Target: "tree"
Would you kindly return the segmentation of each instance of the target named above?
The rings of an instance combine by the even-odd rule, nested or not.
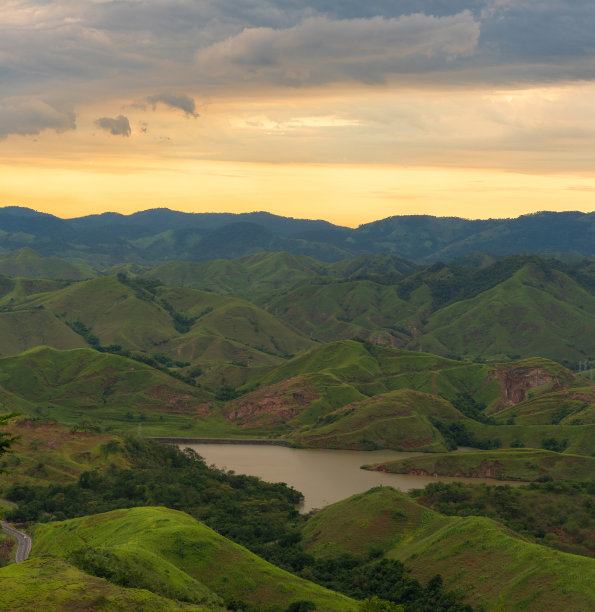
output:
[[[380,599],[376,596],[365,600],[360,603],[359,612],[404,612],[405,610],[404,605],[396,604],[392,602]]]
[[[10,432],[0,431],[0,456],[6,453],[11,451],[12,444],[20,438],[20,436],[13,436]],[[9,420],[17,416],[15,413],[6,414],[0,415],[0,427],[4,427],[8,424]],[[0,472],[4,470],[0,470]]]

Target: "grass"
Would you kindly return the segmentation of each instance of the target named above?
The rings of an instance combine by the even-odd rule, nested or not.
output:
[[[12,354],[44,344],[65,348],[87,345],[83,338],[67,328],[67,324],[82,322],[103,346],[118,345],[125,350],[141,353],[149,357],[161,354],[176,362],[200,365],[203,371],[202,384],[220,386],[223,377],[218,371],[236,363],[252,366],[277,365],[292,355],[311,347],[312,343],[289,325],[251,303],[240,299],[187,288],[166,287],[113,277],[102,277],[68,284],[40,285],[28,292],[17,294],[9,279],[2,301],[10,306],[12,312],[2,314],[11,316],[5,326],[13,328],[13,337],[0,342],[0,351],[5,354]],[[187,374],[192,368],[183,371]]]
[[[296,600],[309,600],[314,602],[319,610],[355,610],[357,605],[353,601],[279,569],[215,532],[184,513],[164,508],[133,508],[56,523],[36,526],[33,535],[33,557],[50,555],[73,560],[84,566],[91,565],[121,581],[136,582],[141,586],[160,594],[192,601],[207,599],[214,601],[229,599],[242,600],[261,607],[273,604],[285,606]]]
[[[592,349],[588,330],[595,328],[595,297],[561,272],[553,271],[548,275],[533,264],[527,264],[505,281],[492,288],[469,299],[460,301],[442,308],[430,316],[420,340],[426,350],[439,353],[446,351],[458,354],[468,358],[500,359],[505,356],[520,354],[524,356],[538,355],[559,360],[566,359],[573,360],[582,359]]]
[[[410,458],[371,467],[371,469],[393,473],[419,473],[443,476],[459,476],[510,480],[533,481],[548,479],[555,480],[584,480],[590,478],[595,472],[595,458],[576,455],[564,454],[543,450],[522,449],[518,450],[485,451],[452,453]]]
[[[126,612],[130,610],[142,610],[148,612],[201,611],[221,609],[209,606],[196,605],[170,600],[143,589],[125,588],[113,584],[104,579],[91,576],[79,570],[61,559],[47,557],[29,560],[25,562],[0,569],[0,581],[2,585],[0,592],[0,608],[14,612],[29,612],[36,609],[51,612],[64,612],[86,610],[99,610],[107,612]]]
[[[97,273],[88,266],[80,264],[71,263],[55,257],[43,257],[31,248],[26,247],[21,249],[0,255],[0,273],[7,276],[46,279],[62,279],[79,280],[94,277]]]
[[[373,445],[379,448],[390,448],[394,450],[409,450],[438,451],[446,448],[442,437],[430,423],[429,418],[459,418],[460,414],[446,401],[436,397],[408,389],[404,389],[372,397],[334,411],[321,419],[319,423],[293,436],[297,440],[308,445],[341,448],[365,449]]]
[[[390,487],[377,487],[364,493],[359,494],[326,507],[309,518],[302,531],[305,550],[316,557],[331,558],[346,554],[366,556],[372,552],[386,552],[398,544],[413,537],[420,526],[442,520],[438,514],[412,501],[409,497]]]
[[[25,310],[12,312],[0,312],[0,355],[14,355],[30,349],[40,344],[50,345],[55,348],[64,350],[87,347],[87,343],[77,334],[73,331],[62,321],[46,310]]]
[[[50,483],[64,483],[76,480],[81,473],[93,469],[105,467],[111,464],[121,467],[127,466],[128,462],[122,452],[122,448],[118,439],[112,435],[105,433],[74,431],[70,428],[45,419],[34,419],[20,418],[7,427],[8,432],[19,437],[18,441],[13,444],[12,452],[3,456],[0,461],[0,469],[5,470],[0,475],[0,488],[16,483],[27,485],[44,485]]]
[[[471,604],[484,606],[486,610],[538,610],[559,611],[592,609],[595,605],[595,560],[550,549],[524,540],[495,521],[481,517],[447,517],[418,504],[406,495],[383,487],[374,489],[330,506],[310,518],[304,529],[304,538],[307,550],[331,557],[338,552],[365,553],[372,547],[383,552],[386,557],[400,560],[412,569],[412,576],[425,583],[437,573],[441,574],[446,588],[461,591]]]

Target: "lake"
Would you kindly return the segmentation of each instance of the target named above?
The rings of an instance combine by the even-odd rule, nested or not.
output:
[[[196,444],[184,443],[179,448],[190,447],[203,457],[207,464],[242,474],[257,476],[268,482],[283,482],[293,487],[304,494],[304,503],[300,510],[305,513],[315,508],[320,508],[376,486],[383,485],[406,491],[415,488],[422,488],[429,483],[438,481],[449,482],[459,481],[477,483],[505,484],[503,482],[487,479],[443,477],[426,477],[383,473],[359,469],[361,465],[397,460],[422,454],[414,452],[400,452],[387,450],[373,451],[328,450],[318,449],[298,449],[279,446],[263,446],[243,444]]]

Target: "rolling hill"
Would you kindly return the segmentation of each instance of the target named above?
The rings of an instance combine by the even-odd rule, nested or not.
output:
[[[34,558],[50,555],[64,559],[90,573],[106,577],[117,584],[146,589],[164,597],[194,603],[215,603],[234,600],[262,607],[273,604],[287,606],[294,601],[312,601],[319,610],[340,611],[357,610],[355,601],[276,568],[240,546],[223,537],[186,514],[165,508],[144,507],[121,510],[36,527],[33,534],[34,546],[32,553]]]
[[[267,301],[267,308],[311,337],[326,342],[358,336],[391,346],[473,359],[498,360],[539,355],[560,361],[576,362],[589,357],[594,347],[591,331],[595,326],[595,296],[590,285],[583,279],[584,284],[560,270],[554,265],[533,257],[516,257],[500,261],[481,269],[451,267],[439,264],[390,283],[375,279],[334,280],[318,278],[278,293]]]
[[[25,247],[16,251],[8,252],[0,255],[0,274],[5,276],[41,279],[57,279],[82,280],[98,275],[92,268],[86,265],[71,263],[57,257],[42,257],[33,249]]]
[[[329,506],[311,518],[303,529],[306,550],[317,555],[332,557],[340,553],[367,554],[371,547],[382,552],[385,557],[402,561],[411,567],[413,576],[422,581],[429,580],[435,573],[440,573],[447,587],[457,587],[473,605],[483,605],[486,610],[589,610],[595,603],[595,560],[588,558],[559,552],[524,540],[497,522],[483,517],[447,517],[420,505],[407,496],[388,487],[380,487]]]
[[[88,422],[117,425],[119,429],[136,429],[139,423],[148,431],[160,432],[192,426],[205,411],[203,404],[211,398],[210,394],[171,377],[167,373],[122,356],[85,349],[61,351],[48,347],[38,347],[15,356],[0,359],[0,400],[6,407],[36,417],[48,418],[70,425],[80,425]]]
[[[4,318],[8,333],[0,338],[0,353],[12,354],[43,344],[49,344],[58,348],[71,348],[79,346],[102,346],[117,350],[138,352],[149,358],[159,355],[163,363],[179,367],[199,366],[207,376],[200,381],[218,386],[228,370],[241,378],[247,365],[276,365],[288,357],[311,346],[312,342],[270,314],[247,301],[191,289],[159,286],[156,281],[133,280],[121,275],[117,277],[104,277],[48,288],[32,281],[30,291],[17,293],[15,286],[1,298],[10,310],[0,314],[0,327]]]
[[[383,448],[441,451],[453,444],[490,448],[515,445],[538,448],[550,437],[559,441],[567,452],[591,454],[593,428],[587,416],[593,412],[592,385],[585,386],[585,380],[555,362],[539,358],[492,364],[456,361],[425,353],[398,350],[365,342],[344,341],[322,345],[268,372],[254,373],[243,390],[245,394],[227,403],[222,411],[229,421],[247,430],[276,432],[302,444],[335,448]],[[543,417],[536,407],[548,414],[559,414],[561,397],[581,397],[580,412],[572,411],[572,407],[560,418]],[[526,414],[522,425],[510,414]]]
[[[17,564],[10,565],[0,569],[0,579],[3,586],[0,596],[0,604],[4,609],[16,612],[29,612],[34,609],[41,609],[48,612],[63,612],[67,610],[99,610],[107,612],[124,612],[135,609],[150,612],[168,612],[189,611],[204,612],[208,610],[224,610],[219,607],[196,605],[164,598],[144,589],[127,588],[118,586],[102,578],[95,577],[81,571],[60,559],[50,557],[33,559]]]

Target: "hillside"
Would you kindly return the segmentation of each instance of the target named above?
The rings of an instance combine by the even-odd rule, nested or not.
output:
[[[566,454],[546,450],[518,449],[516,450],[485,451],[442,454],[425,457],[415,457],[368,467],[375,470],[394,473],[446,476],[459,476],[508,480],[533,481],[586,481],[595,473],[595,457]]]
[[[164,508],[133,508],[46,525],[38,525],[33,532],[34,547],[32,553],[33,558],[48,555],[64,558],[87,572],[105,576],[115,583],[143,588],[169,598],[198,603],[207,601],[218,602],[233,600],[259,606],[278,604],[287,607],[293,601],[305,600],[314,602],[319,610],[336,611],[356,610],[357,606],[353,601],[279,569],[257,557],[244,548],[228,540],[186,514]]]
[[[36,609],[52,612],[63,612],[67,610],[96,610],[104,612],[126,612],[130,610],[142,610],[148,612],[163,612],[220,610],[222,612],[223,608],[190,604],[165,598],[142,589],[120,587],[104,579],[88,575],[60,559],[44,558],[32,559],[22,563],[10,565],[0,569],[0,579],[3,588],[0,593],[0,605],[3,609],[18,612],[29,612]]]
[[[376,278],[395,281],[417,270],[417,266],[411,263],[393,256],[383,255],[365,255],[329,264],[306,256],[280,252],[263,252],[235,259],[225,259],[202,262],[171,262],[150,270],[143,274],[144,278],[156,279],[167,285],[187,287],[212,291],[222,294],[231,294],[266,303],[274,293],[285,290],[299,283],[331,279]]]
[[[246,429],[282,433],[298,443],[332,448],[389,448],[407,450],[441,451],[459,445],[486,448],[516,445],[539,448],[549,437],[564,443],[563,451],[591,454],[593,429],[586,417],[593,411],[591,396],[593,385],[584,386],[586,381],[555,362],[537,358],[494,364],[461,362],[425,353],[397,350],[364,342],[344,341],[323,345],[299,356],[265,373],[252,374],[241,397],[228,402],[222,411],[227,420]],[[580,396],[580,412],[567,406],[564,418],[542,417],[536,406],[547,415],[560,411],[560,397],[572,398]],[[517,409],[519,414],[530,413],[521,425],[512,415]]]
[[[362,225],[355,229],[332,225],[328,222],[281,217],[263,212],[237,214],[221,213],[183,213],[166,209],[154,209],[127,215],[108,213],[66,220],[20,207],[0,207],[0,249],[7,251],[30,247],[47,256],[60,256],[76,262],[104,268],[126,262],[157,265],[177,260],[202,261],[224,258],[230,259],[267,251],[283,251],[331,262],[366,254],[383,253],[420,262],[447,261],[473,252],[482,251],[500,256],[519,252],[519,244],[523,252],[546,253],[576,253],[592,256],[595,242],[593,213],[567,212],[544,212],[512,219],[473,220],[421,215],[391,217]]]
[[[48,419],[20,417],[14,420],[5,430],[18,438],[12,447],[13,452],[3,456],[0,462],[0,483],[3,489],[12,484],[27,485],[41,485],[49,483],[64,483],[76,481],[83,472],[95,469],[103,469],[111,465],[119,467],[127,467],[130,463],[123,450],[121,438],[108,433],[97,431],[97,428],[85,426],[77,427],[66,427]]]
[[[89,266],[75,263],[71,263],[56,257],[43,257],[31,248],[25,247],[16,251],[0,254],[0,275],[12,277],[19,277],[41,279],[55,279],[82,280],[96,276],[96,272]]]
[[[411,498],[390,488],[382,487],[353,497],[328,507],[311,518],[304,528],[304,539],[307,550],[328,556],[344,553],[365,554],[371,547],[382,552],[385,557],[402,561],[412,568],[413,577],[428,581],[436,572],[441,574],[447,587],[457,586],[465,595],[466,600],[475,605],[483,605],[486,610],[587,610],[595,606],[595,560],[563,553],[525,541],[495,521],[479,517],[447,517],[415,503]]]
[[[5,295],[4,300],[10,299],[10,312],[0,313],[0,323],[4,315],[8,325],[17,317],[19,325],[0,342],[0,352],[11,354],[46,343],[61,349],[82,346],[102,346],[110,349],[138,352],[151,359],[155,357],[171,367],[189,368],[183,372],[188,375],[198,365],[207,376],[200,382],[220,386],[223,376],[243,375],[247,365],[276,365],[291,355],[310,347],[312,342],[270,314],[247,301],[191,289],[159,286],[156,281],[133,280],[120,275],[116,277],[103,277],[50,288],[37,287],[18,296],[14,289]]]
[[[400,279],[389,280],[376,277],[360,279],[325,279],[320,277],[278,293],[267,301],[267,308],[311,337],[325,342],[357,336],[391,346],[471,359],[500,360],[538,355],[559,361],[575,362],[588,358],[594,346],[589,331],[595,327],[595,297],[590,279],[586,275],[534,257],[512,257],[480,269],[455,267],[438,264]]]
[[[0,359],[0,400],[8,406],[33,416],[53,419],[66,424],[84,426],[88,424],[116,425],[120,429],[136,430],[139,423],[148,431],[162,432],[187,426],[203,412],[202,405],[210,395],[145,364],[119,356],[87,349],[59,351],[49,347],[39,347],[15,356]]]
[[[161,354],[172,360],[191,362],[206,371],[215,370],[204,382],[217,386],[224,381],[238,387],[246,378],[236,364],[263,366],[279,363],[270,357],[298,354],[314,341],[328,342],[356,337],[399,348],[428,351],[446,356],[485,361],[514,359],[537,355],[574,365],[588,359],[593,347],[589,331],[595,324],[595,274],[588,259],[571,262],[527,256],[506,257],[483,267],[435,264],[424,269],[390,255],[367,255],[330,264],[290,253],[260,253],[233,260],[171,262],[150,270],[131,263],[114,267],[118,275],[71,283],[0,278],[0,313],[30,311],[32,327],[57,327],[55,322],[36,323],[39,310],[50,310],[63,324],[83,323],[105,346],[115,344],[130,350]],[[25,338],[18,345],[21,350],[35,346],[35,333],[27,339],[28,325],[24,324]],[[226,320],[203,329],[202,323],[213,322],[218,308]],[[17,339],[6,340],[4,354],[9,354]],[[242,338],[252,328],[258,337]],[[239,325],[226,325],[232,319],[243,322]],[[228,312],[231,304],[236,306],[236,314]],[[206,354],[205,359],[197,359],[197,353]],[[251,325],[242,325],[245,317]]]

